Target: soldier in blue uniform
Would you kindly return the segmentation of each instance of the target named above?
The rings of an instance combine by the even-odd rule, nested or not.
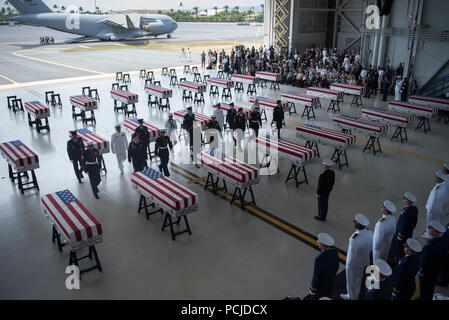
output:
[[[416,275],[418,272],[421,261],[419,255],[422,251],[422,247],[420,243],[416,240],[412,238],[408,238],[406,242],[403,249],[405,256],[400,260],[393,273],[393,300],[411,300],[416,288],[415,281]]]
[[[71,138],[67,143],[67,152],[70,160],[72,161],[74,170],[79,183],[82,183],[81,179],[83,178],[82,170],[80,169],[81,167],[81,158],[83,151],[84,153],[85,147],[82,138],[77,136],[77,131],[75,130],[70,132],[71,134]]]
[[[140,141],[144,147],[145,150],[148,150],[148,154],[151,154],[150,147],[150,134],[148,130],[148,127],[144,126],[144,122],[143,118],[138,120],[139,126],[135,129],[134,133],[138,135]],[[145,169],[147,166],[147,164],[145,160]]]
[[[332,292],[335,278],[338,271],[339,265],[338,251],[333,247],[335,243],[334,239],[329,235],[321,232],[318,236],[318,245],[321,251],[319,255],[315,258],[313,278],[309,291],[313,299],[318,299],[322,297],[330,297]]]
[[[392,270],[388,263],[383,260],[379,258],[374,261],[374,265],[378,268],[379,275],[378,284],[378,288],[373,288],[368,290],[365,295],[365,300],[379,300],[386,301],[391,300],[393,287],[393,283],[391,275],[392,275]]]
[[[226,117],[226,122],[231,130],[234,130],[235,126],[234,125],[234,120],[237,113],[237,112],[235,109],[234,103],[230,103],[230,108],[227,112]]]
[[[94,143],[90,141],[87,145],[87,149],[83,153],[81,157],[82,160],[83,170],[88,174],[90,182],[95,198],[99,199],[98,193],[99,191],[98,186],[101,181],[100,170],[101,156],[98,149],[94,148]]]
[[[434,291],[446,249],[445,244],[445,239],[441,236],[445,229],[438,221],[432,220],[428,227],[431,238],[424,247],[423,251],[419,273],[420,289],[420,300],[432,300],[433,298]]]
[[[395,263],[399,262],[404,255],[404,245],[408,238],[413,238],[413,232],[417,224],[418,214],[418,209],[415,205],[416,201],[416,197],[410,192],[406,192],[403,196],[403,201],[406,206],[401,210],[396,227],[395,233],[393,239],[395,243],[396,252]]]
[[[445,244],[445,250],[446,252],[442,263],[441,270],[439,278],[437,285],[443,287],[447,287],[449,283],[449,224],[447,224],[445,234],[444,232],[443,237]]]
[[[143,170],[147,165],[146,163],[147,157],[146,149],[144,145],[140,142],[139,137],[137,134],[133,134],[132,139],[128,147],[128,162],[132,162],[134,170],[134,172],[138,172]]]

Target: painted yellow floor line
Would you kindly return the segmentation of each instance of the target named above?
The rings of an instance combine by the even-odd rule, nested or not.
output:
[[[411,152],[393,147],[382,145],[381,144],[381,148],[388,151],[401,155],[412,158],[428,162],[435,164],[442,165],[445,163],[449,162],[449,161],[445,161],[427,156]],[[356,142],[363,145],[366,144],[367,140],[362,139],[358,137]],[[285,120],[285,122],[296,126],[302,124],[297,122],[289,120]]]
[[[317,241],[303,233],[296,230],[278,220],[277,219],[267,215],[261,211],[251,205],[247,205],[245,208],[253,213],[274,224],[280,228],[299,237],[305,241],[316,246],[317,246]],[[192,181],[204,186],[205,182],[203,179],[195,177],[178,167],[171,166],[171,168],[192,180]],[[218,194],[230,200],[233,198],[230,195],[222,191],[217,191],[217,195]],[[339,254],[339,258],[344,261],[346,261],[346,256],[340,253]],[[239,203],[239,200],[234,201]]]
[[[102,72],[96,71],[79,67],[71,66],[72,65],[63,64],[46,60],[41,59],[39,58],[23,55],[17,52],[13,52],[12,54],[19,57],[27,59],[36,61],[50,64],[58,66],[72,69],[87,72],[97,74],[105,74]]]
[[[16,84],[18,83],[13,80],[7,77],[0,74],[0,78],[2,78],[12,83]]]

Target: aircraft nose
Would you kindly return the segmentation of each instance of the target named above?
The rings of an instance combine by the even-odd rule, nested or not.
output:
[[[178,27],[178,26],[177,22],[172,19],[172,31],[176,30]]]

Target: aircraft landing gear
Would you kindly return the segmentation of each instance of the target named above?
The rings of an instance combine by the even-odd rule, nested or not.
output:
[[[171,39],[169,38],[173,37],[169,34],[167,36],[167,38]]]

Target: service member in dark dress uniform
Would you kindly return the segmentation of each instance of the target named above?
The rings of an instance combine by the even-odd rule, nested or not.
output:
[[[185,115],[183,119],[182,128],[188,132],[189,136],[189,145],[192,150],[193,146],[193,122],[195,121],[195,117],[192,111],[192,107],[188,107],[187,110],[188,111]]]
[[[148,127],[144,126],[144,121],[143,119],[139,119],[138,121],[139,125],[135,130],[135,132],[134,133],[138,135],[140,141],[145,148],[145,150],[148,150],[148,154],[150,154],[151,153],[150,148],[150,134],[148,130]]]
[[[159,171],[161,172],[163,171],[165,176],[168,177],[170,176],[170,173],[168,169],[168,165],[170,153],[173,147],[172,143],[169,137],[165,135],[166,131],[165,129],[161,129],[161,134],[156,140],[155,147],[155,151],[156,155],[160,158]]]
[[[281,100],[277,100],[277,105],[273,110],[273,117],[272,124],[275,123],[278,134],[278,139],[280,139],[281,138],[280,131],[285,124],[284,121],[284,111],[283,109]]]
[[[403,250],[405,252],[405,256],[400,260],[393,273],[393,300],[411,300],[416,288],[415,281],[416,275],[418,272],[421,261],[419,254],[422,252],[422,246],[417,240],[410,238],[406,240]]]
[[[234,120],[237,113],[234,106],[234,103],[230,103],[230,108],[227,112],[226,117],[226,122],[231,130],[234,130]]]
[[[420,300],[432,300],[436,283],[439,275],[441,266],[445,252],[445,239],[441,236],[445,229],[438,221],[432,220],[428,227],[431,238],[424,247],[421,259],[421,263],[419,272],[420,290]]]
[[[322,166],[323,164],[324,171],[319,177],[318,185],[317,189],[318,211],[318,215],[314,217],[317,220],[325,222],[327,217],[328,205],[329,197],[334,185],[335,179],[335,175],[334,171],[330,169],[333,165],[333,161],[329,159],[323,159]]]
[[[388,263],[379,258],[374,261],[374,265],[378,268],[379,274],[379,281],[377,284],[379,288],[373,288],[368,290],[365,295],[365,300],[369,300],[386,301],[391,300],[393,287],[393,283],[391,275],[392,275],[392,270]]]
[[[82,170],[81,169],[82,165],[81,158],[83,151],[84,153],[85,147],[82,138],[77,136],[77,131],[75,130],[70,132],[71,134],[71,138],[67,143],[67,151],[69,158],[72,162],[75,173],[79,183],[82,183],[81,179],[83,178]]]
[[[94,143],[90,141],[87,145],[87,149],[83,152],[82,157],[83,170],[88,174],[93,193],[95,198],[99,199],[98,193],[99,191],[98,186],[101,181],[100,171],[101,169],[100,165],[101,161],[101,156],[98,149],[94,148]]]
[[[335,243],[334,239],[329,235],[321,232],[318,236],[318,245],[321,251],[319,255],[315,259],[313,277],[309,292],[313,299],[318,299],[322,297],[330,297],[333,289],[334,282],[339,266],[339,262],[338,251],[333,247]]]
[[[395,233],[393,239],[395,243],[396,252],[395,257],[396,255],[396,263],[401,260],[404,255],[404,245],[408,238],[413,238],[413,232],[417,224],[418,214],[418,208],[413,204],[416,202],[416,198],[411,192],[406,192],[403,197],[403,201],[406,206],[402,209],[397,222]]]
[[[446,230],[442,237],[443,237],[445,244],[446,252],[444,257],[443,260],[439,277],[437,285],[443,287],[447,287],[449,283],[449,224],[446,225]]]
[[[237,149],[241,150],[241,142],[243,138],[245,130],[246,130],[246,118],[243,112],[243,108],[239,108],[234,120],[234,132],[236,132],[237,139],[236,139],[233,134],[234,144],[239,147]]]
[[[249,118],[249,128],[253,129],[255,133],[255,137],[258,137],[258,133],[261,126],[262,126],[262,122],[261,117],[259,110],[259,107],[256,105],[252,110],[250,113]]]
[[[147,165],[146,162],[147,158],[147,154],[145,146],[140,142],[139,137],[137,134],[133,134],[132,139],[128,147],[128,162],[132,162],[134,170],[134,172],[138,172],[143,170]]]
[[[217,138],[221,137],[221,128],[217,120],[215,115],[211,115],[211,120],[208,121],[205,126],[206,131],[205,134],[205,143],[210,145],[211,150],[218,148],[218,141],[215,140],[216,136]]]

